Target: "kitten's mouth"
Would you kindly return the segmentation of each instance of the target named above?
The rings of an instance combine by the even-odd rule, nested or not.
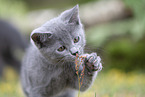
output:
[[[75,61],[79,59],[83,60],[88,56],[76,54]]]
[[[66,57],[68,59],[64,59],[64,61],[73,62],[75,62],[76,58],[83,58],[87,57],[81,54],[78,54],[78,53],[74,56],[75,55]]]
[[[82,59],[86,58],[88,56],[76,54],[75,60],[79,58]]]

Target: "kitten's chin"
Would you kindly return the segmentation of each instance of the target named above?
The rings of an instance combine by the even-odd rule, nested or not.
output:
[[[68,61],[71,62],[75,62],[76,58],[76,56],[71,56],[69,59],[68,57]],[[78,54],[78,56],[82,56],[84,54]]]
[[[75,62],[75,58],[77,57],[74,56],[70,56],[72,57],[69,57],[64,61],[69,62]]]

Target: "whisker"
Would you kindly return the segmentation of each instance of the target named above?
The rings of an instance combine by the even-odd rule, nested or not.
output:
[[[56,63],[57,65],[61,63],[62,64],[61,62],[64,61],[65,57],[60,58],[62,59],[56,59],[59,61]]]

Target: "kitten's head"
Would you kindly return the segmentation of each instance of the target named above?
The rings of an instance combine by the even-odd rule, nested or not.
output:
[[[33,31],[31,35],[31,41],[33,45],[37,47],[44,57],[48,58],[50,60],[57,62],[61,60],[64,61],[74,61],[76,55],[78,52],[78,55],[83,54],[83,50],[85,45],[85,37],[83,27],[80,20],[79,15],[79,9],[77,4],[76,6],[69,10],[64,11],[61,15],[45,23],[45,24],[38,28]]]

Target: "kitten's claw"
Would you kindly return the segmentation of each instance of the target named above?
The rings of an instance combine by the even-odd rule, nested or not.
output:
[[[87,71],[88,69],[88,74],[90,75],[94,74],[92,73],[96,71],[101,71],[102,69],[101,57],[100,59],[99,55],[98,57],[96,53],[91,53],[93,54],[88,54],[86,58],[85,64],[86,66]]]

